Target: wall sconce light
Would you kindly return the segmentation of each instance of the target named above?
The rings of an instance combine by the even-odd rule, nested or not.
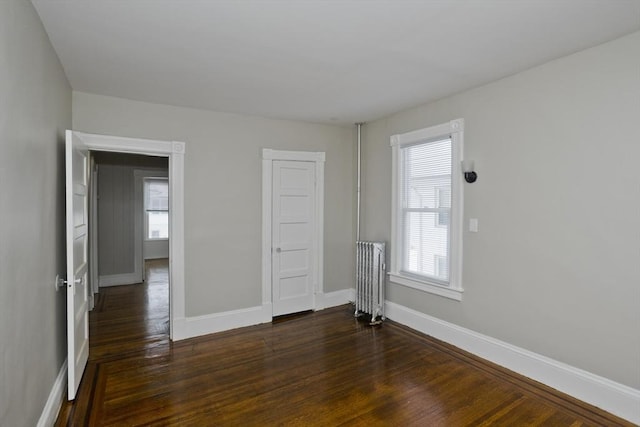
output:
[[[474,183],[477,179],[477,174],[474,170],[474,161],[472,160],[464,160],[460,163],[462,163],[462,170],[464,174],[465,181],[468,183]]]

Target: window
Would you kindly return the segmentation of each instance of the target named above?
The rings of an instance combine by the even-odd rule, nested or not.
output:
[[[460,163],[463,146],[463,120],[459,119],[445,124],[393,136],[390,141],[393,148],[393,193],[391,261],[390,278],[392,282],[459,300],[462,292],[461,280],[462,188],[462,175]]]
[[[439,255],[434,255],[434,266],[435,276],[439,278],[444,278],[448,277],[448,268],[447,257]]]
[[[144,182],[145,213],[146,239],[150,240],[161,239],[168,239],[169,233],[169,219],[168,180],[160,178],[146,178]]]
[[[447,209],[436,213],[436,217],[435,226],[440,227],[448,227],[449,223],[450,209],[451,189],[450,185],[443,187],[436,187],[435,190],[436,204],[436,208],[449,208]]]

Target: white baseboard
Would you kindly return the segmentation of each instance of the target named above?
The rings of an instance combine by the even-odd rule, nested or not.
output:
[[[54,425],[63,402],[67,386],[67,360],[65,360],[55,380],[47,400],[37,424],[37,427],[49,427]]]
[[[180,340],[224,331],[237,328],[271,322],[272,320],[272,304],[266,303],[261,306],[252,307],[207,315],[179,319],[175,319],[173,325],[173,340],[177,341]],[[320,310],[349,303],[353,299],[354,289],[344,289],[342,290],[316,295],[316,310]]]
[[[271,304],[263,304],[265,305],[201,316],[178,319],[174,319],[173,330],[173,340],[180,340],[208,334],[220,332],[232,329],[264,323],[269,323],[272,319],[272,309]]]
[[[315,300],[316,310],[322,310],[328,308],[346,304],[353,300],[351,295],[353,290],[351,289],[342,289],[344,290],[335,291],[327,293],[320,293],[315,295]]]
[[[425,334],[429,335],[544,384],[634,423],[640,424],[640,390],[635,389],[566,364],[456,325],[394,303],[387,301],[385,305],[386,317]]]
[[[128,273],[126,274],[120,274],[99,276],[98,282],[100,287],[111,286],[128,285],[132,284],[141,283],[141,277],[135,273]]]

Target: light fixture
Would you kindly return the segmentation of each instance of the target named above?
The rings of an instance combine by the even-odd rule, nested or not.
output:
[[[464,172],[464,177],[466,182],[469,183],[474,183],[477,179],[477,174],[474,170],[474,161],[472,160],[463,160],[461,163],[463,174]]]

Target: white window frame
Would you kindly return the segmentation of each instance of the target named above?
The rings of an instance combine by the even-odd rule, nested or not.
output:
[[[164,181],[168,183],[168,177],[156,176],[149,176],[143,178],[143,194],[144,204],[143,208],[144,216],[144,241],[166,241],[170,238],[166,237],[160,237],[156,238],[152,237],[149,237],[149,214],[148,216],[150,210],[161,212],[166,211],[169,216],[169,208],[165,210],[158,209],[158,210],[149,209],[147,205],[146,183],[150,181]]]
[[[462,301],[462,235],[463,213],[463,175],[461,169],[461,163],[463,159],[464,119],[457,119],[446,123],[406,133],[393,135],[391,139],[392,155],[392,194],[391,253],[389,277],[391,282],[455,300]],[[402,239],[401,188],[403,171],[401,162],[400,149],[406,146],[441,138],[451,137],[452,146],[451,207],[449,230],[449,280],[448,285],[425,277],[408,274],[401,270],[403,253],[402,248]]]
[[[439,186],[441,187],[435,187],[435,193],[436,207],[441,209],[442,205],[442,198],[441,193],[444,188],[444,187]],[[434,225],[435,227],[444,228],[449,226],[449,218],[446,225],[442,225],[441,222],[442,216],[441,218],[442,213],[436,213],[434,221]]]
[[[439,255],[434,255],[434,268],[435,276],[439,277],[442,273],[442,270],[440,266],[440,261],[445,260],[446,260],[446,257]]]

